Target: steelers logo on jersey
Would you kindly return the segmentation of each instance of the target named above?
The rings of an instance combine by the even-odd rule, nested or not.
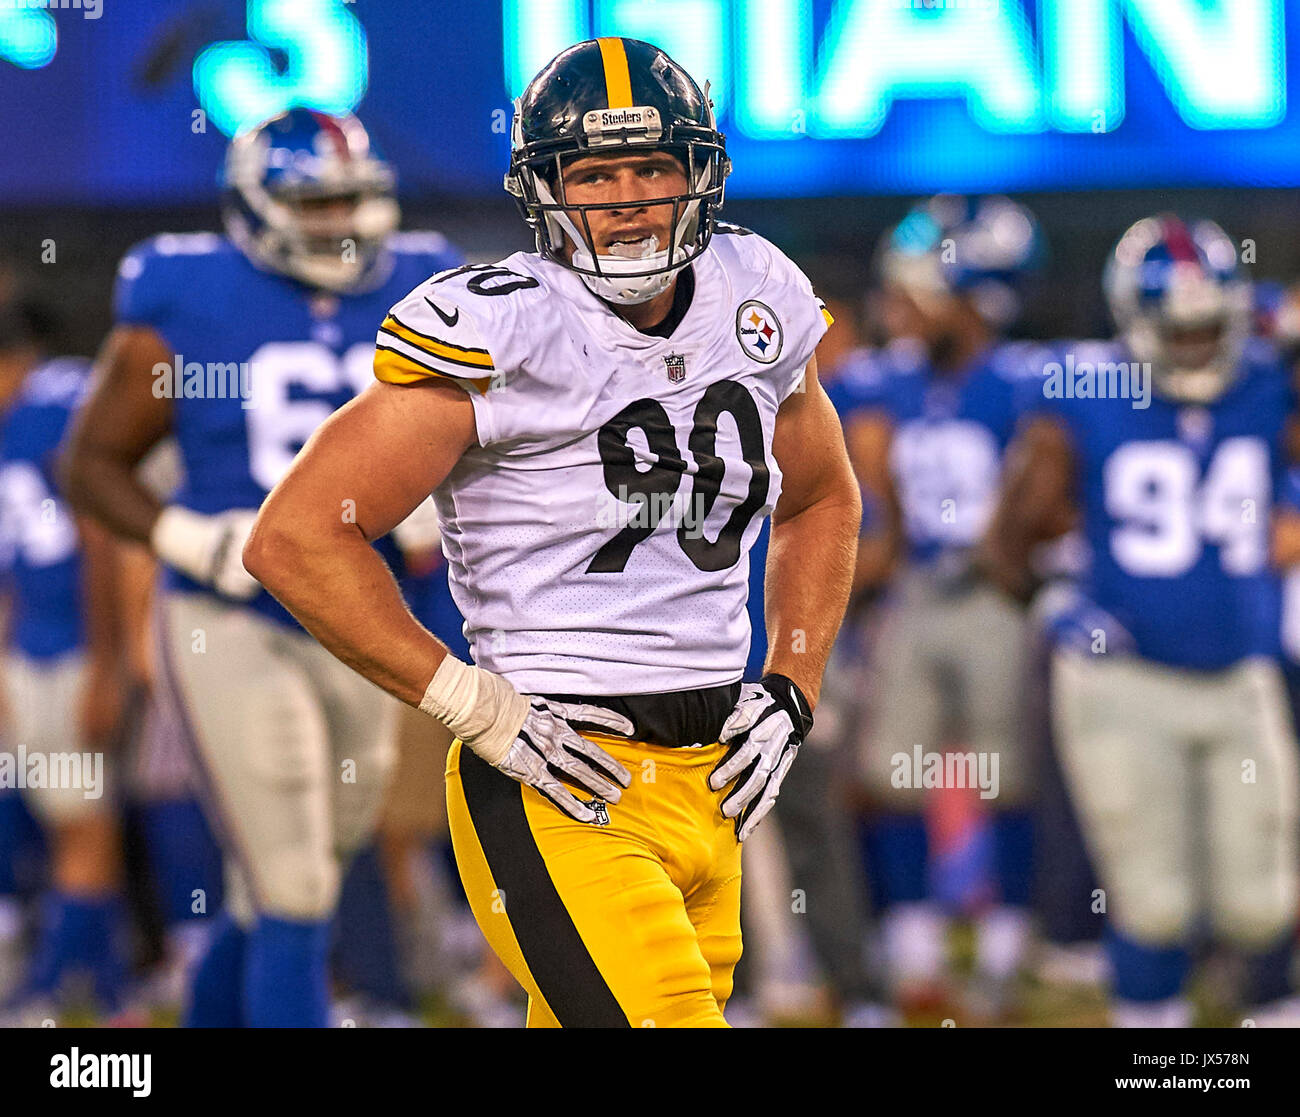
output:
[[[736,328],[738,340],[745,353],[755,360],[767,364],[775,362],[781,353],[783,338],[782,327],[773,311],[763,303],[756,300],[749,300],[742,304],[738,311]]]

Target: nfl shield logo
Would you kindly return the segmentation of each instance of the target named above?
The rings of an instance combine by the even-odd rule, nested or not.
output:
[[[684,380],[686,373],[685,356],[678,354],[670,354],[663,357],[666,367],[667,377],[670,383],[676,384]]]

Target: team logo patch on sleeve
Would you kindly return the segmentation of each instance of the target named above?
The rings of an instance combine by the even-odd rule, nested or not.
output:
[[[742,348],[749,357],[762,363],[772,363],[780,356],[783,339],[783,330],[773,311],[764,304],[756,300],[749,300],[742,304],[737,313],[737,336]]]

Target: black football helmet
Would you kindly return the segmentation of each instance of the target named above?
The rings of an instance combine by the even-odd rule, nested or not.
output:
[[[666,290],[675,274],[705,251],[710,241],[730,164],[708,94],[662,50],[644,41],[605,37],[576,44],[558,55],[532,80],[514,108],[511,163],[504,183],[535,232],[539,254],[578,273],[598,296],[620,304],[640,303]],[[638,260],[594,253],[588,211],[626,207],[624,202],[575,205],[566,201],[562,170],[566,159],[579,154],[613,152],[621,149],[669,151],[680,161],[688,181],[687,193],[637,202],[641,205],[673,205],[669,245]],[[575,245],[572,260],[564,255],[566,234]]]

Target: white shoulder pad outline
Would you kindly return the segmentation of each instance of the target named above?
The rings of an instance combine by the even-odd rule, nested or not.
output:
[[[152,261],[182,258],[191,258],[216,254],[230,244],[221,234],[210,232],[192,232],[188,233],[162,233],[136,243],[124,254],[119,262],[116,274],[119,279],[130,282],[138,278]]]
[[[832,325],[834,320],[821,299],[817,297],[811,281],[801,267],[781,248],[760,234],[739,226],[730,226],[721,236],[720,241],[741,266],[754,272],[760,285],[772,285],[790,292],[797,297],[807,296],[814,302],[816,311],[826,326]]]

